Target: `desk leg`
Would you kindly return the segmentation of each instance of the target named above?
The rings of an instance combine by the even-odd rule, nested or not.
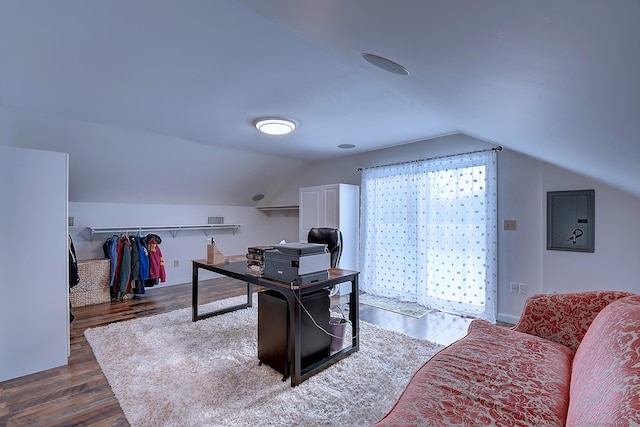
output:
[[[300,304],[300,290],[296,289],[289,293],[285,296],[287,300],[289,309],[289,325],[287,333],[288,351],[288,367],[292,387],[296,386],[302,382],[301,340],[301,330],[302,308]]]
[[[247,302],[245,303],[219,309],[202,314],[198,314],[198,309],[199,301],[198,294],[199,290],[198,283],[198,272],[199,268],[194,262],[192,269],[192,322],[238,310],[246,308],[252,307],[252,302],[253,284],[248,282],[247,283]]]
[[[358,276],[357,274],[351,282],[351,291],[350,298],[349,315],[352,326],[352,344],[354,351],[359,351],[359,337],[360,333],[359,324],[359,291]]]
[[[196,322],[198,319],[198,312],[197,314],[198,308],[198,267],[194,264],[192,267],[192,322]]]
[[[253,288],[253,284],[248,282],[247,283],[247,307],[252,307],[252,300]]]
[[[304,315],[299,300],[300,294],[300,290],[294,290],[287,296],[290,306],[290,321],[292,329],[288,339],[295,342],[289,344],[290,369],[291,373],[291,383],[292,387],[298,385],[308,378],[336,363],[340,360],[359,350],[360,335],[359,318],[359,298],[358,275],[355,275],[351,281],[351,292],[349,302],[349,317],[352,327],[352,341],[350,345],[318,362],[303,369],[301,363],[301,320]]]

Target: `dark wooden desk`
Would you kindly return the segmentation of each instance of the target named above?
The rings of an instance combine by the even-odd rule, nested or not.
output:
[[[359,351],[359,295],[358,280],[359,272],[333,268],[329,270],[329,279],[298,286],[279,281],[267,279],[246,274],[246,262],[242,261],[225,264],[207,264],[205,260],[193,260],[192,287],[192,322],[252,306],[252,289],[254,284],[282,293],[288,304],[289,310],[289,324],[291,325],[288,360],[291,376],[291,387],[296,386],[306,379],[334,364],[354,352]],[[352,341],[350,345],[322,360],[308,367],[302,368],[301,357],[301,330],[302,308],[300,304],[301,295],[347,282],[351,282],[351,292],[349,296],[349,316],[352,327]],[[203,269],[240,280],[247,283],[247,303],[233,306],[198,315],[198,269]]]

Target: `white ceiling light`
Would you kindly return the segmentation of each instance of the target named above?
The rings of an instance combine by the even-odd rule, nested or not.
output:
[[[263,119],[259,119],[255,124],[256,128],[260,131],[266,134],[273,135],[284,135],[290,133],[295,130],[296,126],[294,122],[286,119],[278,118],[267,118]]]

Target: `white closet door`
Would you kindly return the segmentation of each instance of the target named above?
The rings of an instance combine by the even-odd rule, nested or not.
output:
[[[321,186],[314,187],[300,188],[300,205],[299,209],[300,213],[299,218],[300,224],[299,241],[305,243],[307,242],[308,233],[311,228],[320,226],[319,224],[323,223],[325,214],[324,212],[323,199],[323,190]]]
[[[68,154],[0,146],[0,227],[2,238],[2,255],[0,259],[0,293],[0,381],[6,380],[67,364],[69,350],[68,241],[67,228]]]
[[[320,223],[322,227],[336,228],[340,228],[340,215],[339,204],[340,194],[338,185],[328,185],[324,187],[323,195],[324,197],[324,220]]]

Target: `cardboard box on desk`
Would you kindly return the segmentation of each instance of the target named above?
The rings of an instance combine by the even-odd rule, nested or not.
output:
[[[224,263],[225,257],[223,253],[218,250],[217,246],[216,246],[212,244],[208,244],[207,247],[207,264],[217,264]]]

